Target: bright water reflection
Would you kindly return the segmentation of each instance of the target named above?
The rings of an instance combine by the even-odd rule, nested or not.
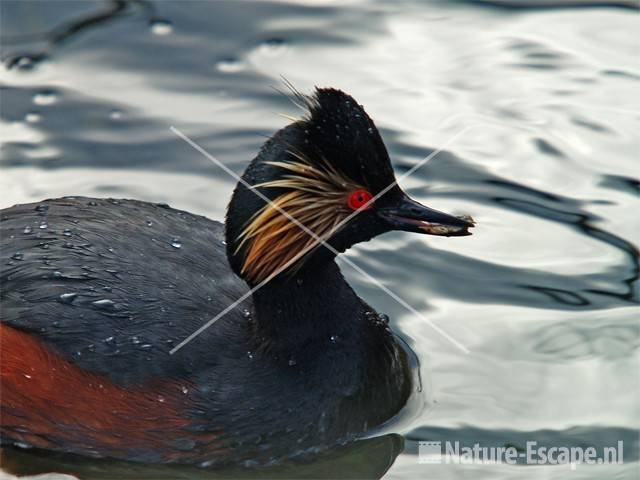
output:
[[[627,1],[596,8],[502,8],[495,5],[520,2],[244,2],[240,8],[236,2],[22,2],[2,0],[2,177],[2,207],[68,194],[136,198],[158,202],[221,219],[234,181],[167,130],[174,124],[235,170],[240,172],[265,138],[287,122],[276,113],[299,114],[275,89],[282,75],[303,91],[315,85],[342,87],[364,104],[381,129],[398,173],[407,170],[438,147],[444,150],[402,184],[411,195],[435,208],[472,214],[479,224],[474,236],[464,239],[420,238],[395,232],[353,250],[351,258],[472,351],[467,356],[344,264],[343,268],[360,294],[391,319],[420,357],[423,379],[434,401],[401,432],[405,447],[388,474],[388,478],[565,478],[567,467],[437,466],[417,464],[417,441],[446,439],[520,445],[529,439],[554,444],[608,446],[623,438],[627,465],[579,468],[575,478],[633,478],[637,470],[637,433],[640,402],[638,300],[638,125],[640,117],[637,16]],[[382,456],[387,463],[360,476],[381,476],[402,448],[392,436],[392,442],[346,455],[347,463],[320,464],[323,472],[334,473]],[[106,470],[123,473],[113,463]]]

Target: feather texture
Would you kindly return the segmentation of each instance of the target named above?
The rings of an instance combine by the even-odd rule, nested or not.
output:
[[[299,153],[288,151],[296,159],[292,161],[274,161],[266,163],[283,169],[286,173],[276,180],[257,184],[252,188],[275,188],[284,189],[284,193],[258,211],[252,218],[241,234],[236,253],[246,245],[246,251],[241,273],[256,283],[283,269],[296,255],[313,250],[320,242],[298,225],[303,225],[321,239],[325,240],[334,234],[339,224],[353,212],[347,205],[346,199],[349,193],[359,188],[357,184],[333,167],[325,160],[312,163]],[[293,269],[300,266],[306,257],[302,255],[294,264]]]

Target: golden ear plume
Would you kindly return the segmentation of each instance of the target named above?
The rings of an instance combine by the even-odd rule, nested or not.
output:
[[[351,213],[345,200],[349,193],[360,187],[325,161],[312,164],[301,154],[288,151],[296,160],[265,162],[288,172],[278,179],[255,185],[252,188],[280,188],[286,191],[254,214],[239,237],[240,242],[236,248],[236,254],[246,245],[246,252],[241,272],[248,279],[254,282],[260,282],[283,267],[302,251],[312,251],[318,241],[290,219],[293,218],[323,240],[329,238],[338,224]],[[296,263],[298,267],[304,259],[303,255]]]

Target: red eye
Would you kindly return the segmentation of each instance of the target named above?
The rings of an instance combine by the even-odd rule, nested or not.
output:
[[[348,198],[347,204],[352,210],[367,209],[371,208],[373,206],[373,202],[367,204],[373,197],[367,190],[363,189],[358,189],[351,193]]]

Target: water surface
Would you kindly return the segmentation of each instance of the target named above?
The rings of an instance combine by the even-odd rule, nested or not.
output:
[[[221,220],[235,181],[168,130],[175,125],[236,172],[241,172],[265,138],[289,121],[278,114],[301,114],[279,91],[282,75],[304,92],[316,85],[338,87],[354,95],[379,125],[398,175],[437,151],[430,161],[400,183],[411,196],[435,208],[472,215],[479,224],[472,237],[447,239],[392,232],[348,252],[350,258],[469,350],[466,354],[343,262],[343,270],[362,297],[390,318],[394,329],[407,340],[419,357],[427,407],[390,429],[403,436],[378,437],[371,448],[339,455],[317,467],[330,477],[380,458],[375,472],[359,472],[361,476],[380,476],[388,467],[387,478],[567,478],[568,466],[419,465],[418,442],[424,440],[523,446],[528,439],[547,445],[610,446],[625,440],[625,465],[578,467],[572,478],[637,478],[640,411],[638,276],[640,78],[637,10],[628,2],[468,2],[419,1],[377,2],[115,2],[2,1],[2,107],[1,207],[65,195],[131,198],[159,202]],[[123,472],[111,464],[106,471]]]

